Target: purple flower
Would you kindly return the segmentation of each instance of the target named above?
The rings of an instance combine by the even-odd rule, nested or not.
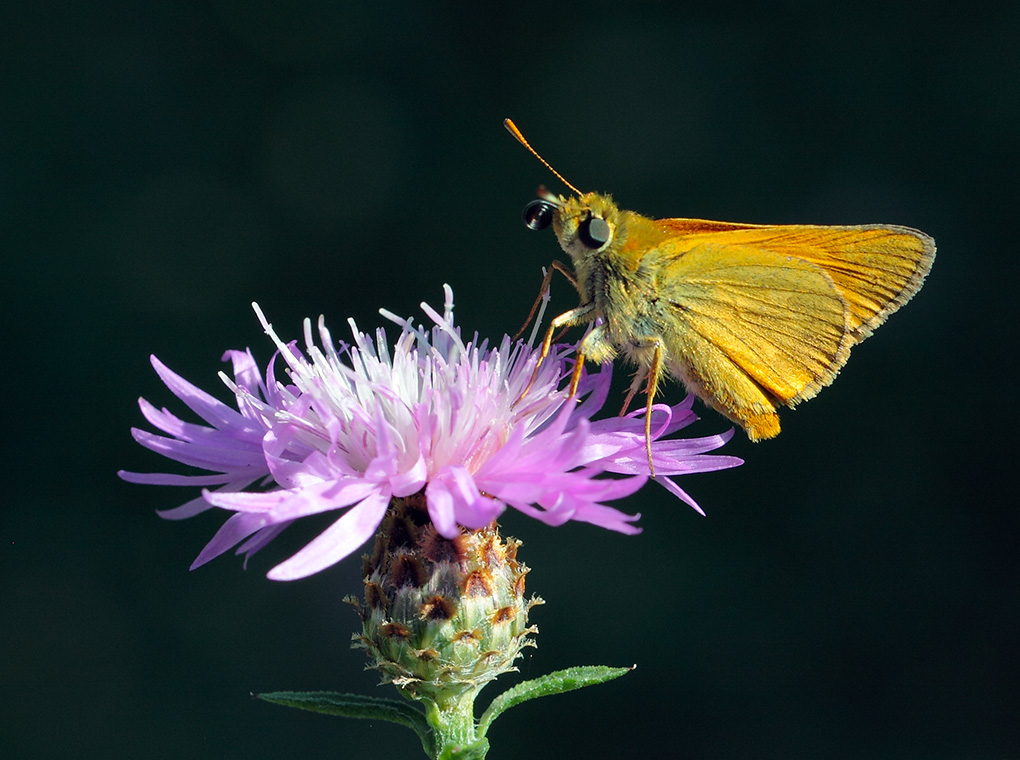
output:
[[[159,514],[168,519],[185,519],[215,506],[233,513],[193,563],[194,568],[237,545],[237,554],[253,555],[299,517],[342,509],[340,518],[296,554],[268,572],[271,579],[290,580],[312,575],[351,554],[372,537],[392,500],[424,492],[431,521],[440,534],[451,539],[461,527],[478,530],[493,521],[509,506],[553,526],[575,519],[627,534],[638,533],[637,518],[604,504],[636,492],[648,479],[643,412],[593,421],[610,391],[611,366],[583,376],[577,399],[566,398],[568,346],[554,346],[525,395],[539,352],[506,336],[496,349],[476,338],[465,344],[453,322],[452,292],[447,286],[444,315],[421,305],[435,325],[429,330],[383,311],[402,331],[391,348],[381,328],[373,337],[351,324],[355,344],[336,346],[320,316],[316,347],[309,319],[304,322],[305,352],[279,339],[256,305],[257,315],[278,349],[263,379],[249,351],[228,351],[223,358],[232,362],[234,379],[220,376],[236,397],[235,410],[180,378],[153,357],[152,364],[167,387],[207,424],[188,423],[140,399],[142,414],[166,436],[133,429],[137,442],[168,458],[210,472],[199,475],[119,473],[124,480],[145,484],[203,486],[201,497]],[[668,477],[737,466],[741,459],[704,453],[721,447],[733,433],[684,440],[663,438],[696,420],[689,398],[676,406],[655,405],[652,448],[657,481],[700,512],[696,503]],[[286,362],[288,381],[276,380],[275,359]],[[599,477],[612,472],[625,477]]]

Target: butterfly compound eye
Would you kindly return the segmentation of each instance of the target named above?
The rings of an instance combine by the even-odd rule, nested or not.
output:
[[[593,249],[600,249],[608,242],[611,236],[611,231],[607,222],[603,219],[599,217],[590,217],[582,222],[578,230],[578,235],[582,243],[587,247]]]
[[[549,226],[553,217],[555,206],[549,202],[544,200],[534,200],[525,207],[523,214],[524,221],[527,227],[533,230],[540,230]]]

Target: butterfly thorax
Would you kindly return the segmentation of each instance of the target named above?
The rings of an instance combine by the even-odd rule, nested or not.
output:
[[[655,220],[618,208],[610,196],[591,193],[578,198],[564,199],[552,223],[562,248],[570,256],[582,296],[582,306],[591,305],[590,319],[603,319],[604,344],[595,351],[601,355],[592,359],[610,360],[618,351],[634,359],[661,334],[662,326],[657,318],[656,290],[657,256],[658,243],[670,237],[670,232]],[[605,226],[593,227],[593,220],[604,220]]]

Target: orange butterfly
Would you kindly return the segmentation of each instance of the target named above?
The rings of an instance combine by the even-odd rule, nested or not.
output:
[[[544,338],[540,361],[547,357],[555,332],[564,327],[601,320],[580,343],[570,391],[575,393],[583,361],[607,362],[621,355],[638,367],[624,409],[644,382],[646,395],[646,446],[652,475],[651,408],[662,376],[673,375],[706,403],[742,427],[752,441],[775,437],[781,431],[777,409],[809,399],[834,379],[849,357],[850,349],[869,335],[919,290],[935,259],[935,243],[929,235],[908,227],[888,225],[834,226],[800,225],[757,225],[677,218],[653,219],[619,208],[608,195],[579,192],[536,153],[510,119],[503,122],[511,133],[577,195],[568,199],[539,189],[540,198],[527,206],[524,220],[533,230],[552,225],[562,248],[570,257],[574,271],[555,261],[542,286],[545,292],[554,269],[568,276],[581,296],[581,305],[554,318]]]

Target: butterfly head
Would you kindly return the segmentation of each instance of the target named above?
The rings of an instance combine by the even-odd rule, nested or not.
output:
[[[591,255],[605,250],[611,246],[616,238],[620,219],[620,212],[610,196],[590,193],[568,198],[554,195],[543,187],[539,187],[539,198],[527,205],[523,213],[525,224],[531,229],[539,230],[552,225],[563,250],[570,255],[575,264]]]

